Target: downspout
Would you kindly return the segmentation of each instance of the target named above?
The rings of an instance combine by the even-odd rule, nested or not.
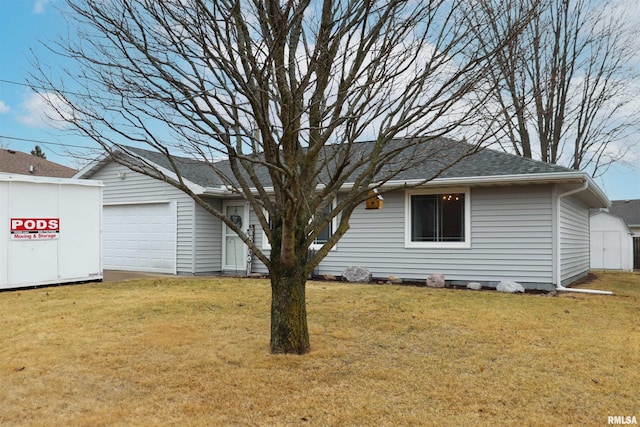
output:
[[[585,179],[583,184],[580,188],[574,189],[558,195],[556,210],[557,208],[556,217],[556,291],[583,293],[606,295],[611,295],[614,293],[607,291],[589,289],[567,288],[562,285],[561,250],[561,227],[560,222],[562,202],[561,199],[586,190],[589,186],[589,180]]]

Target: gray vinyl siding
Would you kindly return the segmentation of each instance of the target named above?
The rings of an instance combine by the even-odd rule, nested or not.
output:
[[[366,267],[377,277],[386,277],[392,275],[411,280],[424,280],[430,274],[443,273],[448,281],[461,282],[478,281],[493,285],[502,280],[516,280],[533,288],[548,289],[553,281],[553,214],[551,185],[472,188],[466,205],[471,211],[471,248],[405,248],[405,191],[384,194],[384,209],[376,210],[366,210],[363,204],[354,211],[351,220],[351,228],[334,249],[322,262],[314,273],[340,275],[345,267],[355,265]],[[255,263],[255,270],[264,271],[264,266]]]
[[[176,266],[178,274],[193,274],[193,256],[194,252],[193,237],[194,202],[191,198],[179,190],[163,182],[132,171],[123,166],[110,162],[87,178],[100,180],[104,182],[103,204],[140,203],[158,201],[175,201],[177,206],[177,237]],[[119,171],[125,174],[125,180],[118,177]]]
[[[205,274],[215,272],[220,272],[222,268],[222,225],[220,220],[212,215],[196,203],[195,208],[195,232],[194,251],[196,255],[194,259],[194,274]],[[220,210],[222,209],[222,203],[221,199],[207,198],[207,202],[214,208]]]
[[[590,257],[590,230],[588,208],[575,197],[561,198],[560,205],[560,216],[559,220],[560,228],[561,263],[560,261],[562,286],[566,285],[587,274],[589,269]]]

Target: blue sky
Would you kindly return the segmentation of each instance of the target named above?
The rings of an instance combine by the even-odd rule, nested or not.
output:
[[[76,150],[75,146],[96,146],[85,139],[72,136],[52,126],[46,121],[44,104],[26,84],[28,76],[32,69],[31,63],[32,53],[40,58],[44,58],[48,64],[59,60],[44,48],[39,42],[53,39],[67,28],[65,20],[55,8],[57,0],[0,0],[0,147],[29,153],[36,145],[40,145],[49,160],[75,167],[80,166],[81,161],[69,155],[69,150]]]
[[[43,116],[44,105],[26,84],[27,78],[32,69],[30,59],[32,52],[40,59],[53,66],[60,65],[60,59],[43,48],[39,41],[55,40],[58,35],[67,33],[67,24],[56,8],[64,6],[62,0],[0,0],[0,147],[29,152],[37,145],[41,146],[49,159],[75,168],[82,166],[83,161],[70,155],[68,150],[85,152],[77,147],[95,147],[94,143],[49,125]],[[596,178],[596,182],[612,200],[625,199],[640,199],[640,154],[627,157],[624,163],[613,165],[601,178]],[[635,152],[640,153],[640,144]]]

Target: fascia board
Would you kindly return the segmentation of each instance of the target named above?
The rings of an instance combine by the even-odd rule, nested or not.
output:
[[[515,175],[474,176],[447,178],[436,178],[425,183],[424,186],[432,186],[455,185],[464,184],[468,185],[477,184],[498,184],[521,183],[534,183],[557,182],[571,180],[582,181],[589,176],[581,172],[575,173],[571,172],[569,173],[553,173],[537,174]],[[417,180],[395,181],[390,181],[387,185],[416,185],[424,180]]]
[[[561,183],[569,181],[574,181],[578,183],[588,182],[588,186],[586,190],[595,197],[596,203],[604,207],[608,208],[611,204],[610,200],[588,174],[584,172],[577,171],[575,172],[536,174],[520,175],[512,175],[462,178],[469,185],[477,184],[502,184],[515,183],[524,184],[547,183]],[[429,183],[435,185],[453,180],[457,180],[457,178],[450,179],[445,178],[441,179],[435,179]]]
[[[421,179],[403,180],[392,180],[385,183],[383,187],[392,188],[397,188],[412,187],[417,185],[438,187],[443,186],[457,186],[462,185],[502,183],[506,184],[515,182],[524,183],[549,182],[556,182],[568,180],[584,181],[586,175],[579,173],[561,174],[555,173],[553,174],[508,175],[490,176],[481,176],[446,178],[436,178],[425,182]],[[353,183],[347,182],[342,187],[343,190],[348,190],[353,187]],[[269,192],[273,192],[273,187],[264,187],[265,191]],[[324,188],[324,184],[320,184],[315,188],[320,189]],[[255,191],[255,187],[250,190]]]
[[[589,183],[589,188],[596,197],[601,201],[605,208],[610,209],[612,202],[589,175],[585,173],[583,173]]]
[[[93,160],[75,174],[72,178],[77,179],[84,179],[85,176],[90,175],[91,172],[98,167],[108,162],[108,154],[105,153],[100,155],[99,157]]]
[[[232,191],[226,188],[221,186],[222,187],[204,187],[203,190],[202,195],[223,196],[233,195]]]
[[[471,186],[497,184],[525,184],[548,183],[560,183],[569,181],[573,181],[577,183],[583,183],[585,180],[589,182],[588,190],[597,199],[598,203],[604,205],[603,207],[609,207],[611,202],[589,175],[583,172],[577,171],[575,172],[549,173],[514,175],[475,176],[446,178],[438,178],[425,182],[419,179],[409,180],[395,180],[386,182],[383,187],[401,189],[401,188],[417,186],[426,187]],[[353,185],[348,183],[342,188],[349,189]]]
[[[104,187],[102,181],[98,180],[70,178],[65,178],[41,176],[35,176],[16,174],[0,173],[0,182],[15,182],[38,183],[64,185],[76,185],[92,187]]]
[[[583,183],[585,180],[589,182],[588,190],[595,197],[599,204],[609,207],[611,202],[589,175],[583,172],[577,171],[575,172],[513,175],[476,176],[447,178],[438,178],[425,182],[419,179],[411,180],[397,180],[385,182],[384,187],[392,189],[395,188],[399,189],[418,185],[422,187],[474,186],[480,185],[499,184],[525,184],[548,183],[560,183],[569,181],[573,181],[577,183]],[[216,188],[209,188],[205,188],[205,194],[220,195],[230,195],[234,193],[226,187]],[[348,190],[353,187],[353,183],[346,183],[342,186],[342,190]],[[264,190],[268,193],[273,193],[273,187],[265,187]],[[321,184],[316,187],[319,190],[325,187]],[[251,187],[251,191],[256,194],[257,190]]]

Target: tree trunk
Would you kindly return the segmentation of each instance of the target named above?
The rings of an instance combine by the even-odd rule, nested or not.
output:
[[[306,279],[303,270],[304,265],[285,266],[281,264],[270,271],[272,292],[271,321],[271,339],[270,343],[271,353],[304,354],[310,351],[309,335],[307,323],[305,293]]]

